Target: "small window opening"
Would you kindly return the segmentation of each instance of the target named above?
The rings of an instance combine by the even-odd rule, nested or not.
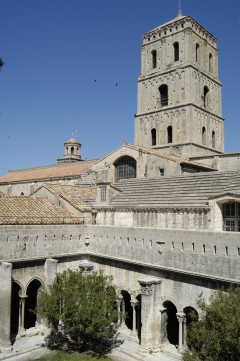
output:
[[[153,50],[152,53],[152,67],[154,70],[157,66],[157,54],[156,50]]]
[[[212,72],[213,70],[213,58],[211,52],[209,55],[209,71]]]
[[[230,203],[225,203],[223,206],[223,227],[224,231],[236,232],[240,232],[240,203],[234,202],[228,202]]]
[[[212,148],[215,148],[215,131],[212,131]]]
[[[160,168],[159,170],[160,176],[164,176],[164,168]]]
[[[74,147],[71,147],[71,155],[74,155]]]
[[[207,108],[209,104],[209,88],[206,86],[204,86],[203,98],[204,108]]]
[[[206,129],[204,126],[202,129],[202,144],[205,145],[206,145]]]
[[[100,198],[101,202],[106,202],[106,186],[101,186],[100,189]]]
[[[174,59],[175,63],[177,61],[179,61],[179,44],[180,43],[176,42],[173,44],[174,48]]]
[[[199,45],[197,42],[196,47],[196,62],[200,61],[199,60]]]
[[[168,143],[172,143],[172,126],[168,126],[167,131]]]
[[[156,144],[156,130],[154,127],[151,131],[151,134],[152,146],[155,146]]]
[[[163,106],[167,106],[168,104],[168,86],[166,84],[162,84],[159,88],[160,96],[160,100],[162,108]]]

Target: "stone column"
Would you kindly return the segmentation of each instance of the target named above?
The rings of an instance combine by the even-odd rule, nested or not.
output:
[[[161,317],[159,311],[160,289],[161,280],[156,278],[147,278],[138,281],[141,287],[142,309],[141,308],[142,316],[141,343],[141,347],[144,351],[148,351],[149,349],[153,349],[157,350],[160,346],[161,340],[160,328],[161,330]]]
[[[19,338],[25,335],[24,321],[25,317],[25,302],[28,296],[26,295],[19,295],[19,320],[18,333],[17,338]]]
[[[161,307],[163,308],[160,308],[161,320],[161,344],[168,342],[167,327],[167,320],[168,318],[167,313],[167,309],[165,307]]]
[[[184,341],[185,337],[184,334],[184,324],[185,324],[184,320],[186,317],[184,313],[178,313],[176,314],[179,324],[179,338],[178,347],[179,351],[182,351],[184,345]]]
[[[121,307],[122,300],[123,299],[118,299],[117,301],[118,315],[118,324],[121,325],[122,323]]]
[[[0,328],[0,349],[7,349],[11,347],[10,336],[11,305],[12,278],[12,264],[7,262],[2,262],[0,266],[0,285],[1,283],[0,292],[0,313],[1,317]]]
[[[131,303],[132,308],[133,312],[133,318],[132,331],[134,335],[134,336],[138,337],[138,324],[137,319],[138,313],[137,315],[138,307],[139,302],[136,300],[132,300]]]
[[[138,302],[137,300],[133,300],[132,299],[131,304],[133,311],[133,324],[132,329],[134,333],[137,333],[137,321],[136,323],[137,317],[137,310]]]
[[[58,261],[54,259],[47,259],[45,262],[44,269],[45,267],[45,282],[46,288],[53,283],[56,277],[57,273],[57,265]]]
[[[186,348],[187,348],[187,321],[186,314],[183,318],[183,347]]]

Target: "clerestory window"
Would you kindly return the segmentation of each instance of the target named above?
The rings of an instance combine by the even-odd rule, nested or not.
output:
[[[240,232],[240,203],[234,202],[231,202],[223,204],[223,230],[226,231],[236,232]]]
[[[121,158],[115,163],[115,177],[116,181],[120,180],[121,179],[136,178],[136,161],[134,158],[127,156],[125,156]]]

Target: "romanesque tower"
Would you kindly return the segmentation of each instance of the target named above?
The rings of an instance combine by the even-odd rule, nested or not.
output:
[[[141,60],[141,74],[138,80],[138,95],[137,112],[135,118],[135,144],[138,145],[160,149],[165,152],[171,152],[186,157],[209,154],[217,154],[223,152],[224,148],[223,139],[224,133],[221,106],[221,84],[218,77],[218,58],[217,39],[202,26],[189,16],[183,16],[179,14],[175,19],[147,33],[143,37]]]

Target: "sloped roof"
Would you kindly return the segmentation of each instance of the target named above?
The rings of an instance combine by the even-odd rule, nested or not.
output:
[[[228,172],[220,172],[196,173],[188,175],[172,177],[164,177],[152,179],[123,179],[114,184],[114,187],[121,191],[117,197],[111,201],[109,207],[132,208],[132,207],[141,208],[159,208],[164,207],[168,208],[185,207],[208,207],[209,200],[222,193],[231,193],[240,194],[240,171],[230,171]]]
[[[59,206],[52,204],[48,199],[39,197],[39,198],[16,196],[13,197],[9,196],[0,197],[0,224],[43,224],[82,223],[82,219],[73,215],[72,213],[65,209]]]
[[[199,163],[197,162],[191,161],[187,158],[180,157],[172,155],[168,153],[163,152],[159,150],[145,147],[141,146],[142,147],[131,144],[125,145],[131,149],[142,150],[142,152],[150,154],[155,156],[161,158],[180,164],[182,164],[182,163],[191,165],[195,167],[199,167],[211,170],[213,170],[213,168],[204,164]]]
[[[80,175],[90,170],[93,165],[98,161],[96,160],[86,160],[86,161],[67,163],[66,164],[62,163],[56,165],[41,167],[10,171],[5,175],[0,177],[0,183],[7,183],[25,181],[43,180],[76,176]]]
[[[56,193],[65,200],[72,205],[72,206],[81,211],[86,211],[91,210],[91,204],[95,201],[96,197],[97,188],[95,187],[91,187],[71,186],[67,185],[49,184],[44,184],[32,193],[31,195],[33,195],[38,192],[39,189],[44,188],[51,192],[52,194]]]
[[[215,170],[215,169],[208,165],[202,164],[198,162],[191,161],[187,158],[180,157],[172,155],[168,153],[163,152],[160,150],[132,144],[125,143],[127,144],[124,144],[120,147],[115,150],[99,160],[96,164],[102,161],[108,157],[109,156],[115,153],[119,150],[124,147],[138,151],[141,151],[146,154],[150,154],[154,156],[174,162],[180,164],[187,164],[192,166],[195,167],[207,170]]]

